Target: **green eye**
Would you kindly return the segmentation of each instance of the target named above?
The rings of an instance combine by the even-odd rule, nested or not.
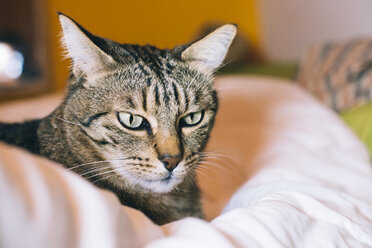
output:
[[[130,113],[120,112],[122,113],[117,113],[117,116],[120,123],[125,127],[129,129],[136,129],[134,130],[143,129],[140,127],[142,127],[144,122],[144,118],[140,116],[131,114]]]
[[[187,127],[194,126],[198,124],[202,121],[204,113],[203,111],[201,111],[197,112],[191,113],[187,115],[181,119],[181,123],[182,125]]]

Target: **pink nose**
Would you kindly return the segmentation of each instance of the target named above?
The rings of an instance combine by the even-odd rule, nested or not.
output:
[[[165,155],[158,159],[163,163],[163,164],[167,170],[171,172],[172,171],[177,167],[178,163],[182,160],[181,156],[171,156]]]

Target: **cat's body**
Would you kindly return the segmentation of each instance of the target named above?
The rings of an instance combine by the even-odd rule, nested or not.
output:
[[[66,16],[60,15],[66,47],[73,62],[73,69],[69,81],[68,91],[63,101],[55,111],[45,118],[20,124],[0,124],[0,140],[22,147],[34,153],[42,155],[71,169],[100,187],[110,190],[115,193],[123,204],[139,209],[152,219],[155,223],[162,224],[188,216],[203,217],[199,200],[199,191],[194,178],[195,169],[203,156],[202,151],[208,139],[214,120],[217,109],[217,101],[216,94],[212,87],[212,74],[221,63],[236,32],[235,25],[225,25],[207,37],[188,46],[178,47],[172,50],[162,50],[151,46],[123,45],[94,36]]]

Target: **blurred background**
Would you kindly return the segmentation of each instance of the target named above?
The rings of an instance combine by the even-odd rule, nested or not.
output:
[[[311,44],[327,41],[340,40],[362,36],[372,36],[372,0],[244,0],[187,0],[182,1],[162,0],[131,1],[127,0],[62,0],[0,0],[0,101],[4,100],[31,96],[64,89],[68,73],[69,61],[63,58],[63,52],[60,45],[60,28],[56,11],[60,11],[74,19],[94,34],[123,43],[153,44],[161,48],[168,48],[194,40],[224,23],[235,23],[239,25],[239,34],[226,61],[226,65],[221,73],[240,73],[279,76],[289,78],[294,76],[298,62]]]

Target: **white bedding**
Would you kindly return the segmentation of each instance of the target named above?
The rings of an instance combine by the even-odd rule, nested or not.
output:
[[[153,224],[140,212],[121,206],[113,194],[98,189],[68,171],[45,160],[4,145],[0,145],[0,247],[166,247],[372,247],[372,175],[369,157],[365,148],[335,114],[319,104],[310,96],[294,85],[268,78],[232,77],[218,78],[216,84],[220,97],[220,110],[208,149],[224,156],[209,160],[209,165],[205,165],[200,169],[199,179],[203,194],[203,202],[208,221],[188,218],[160,227]],[[18,103],[0,108],[1,120],[17,120],[47,113],[58,103],[58,96],[27,103]]]

